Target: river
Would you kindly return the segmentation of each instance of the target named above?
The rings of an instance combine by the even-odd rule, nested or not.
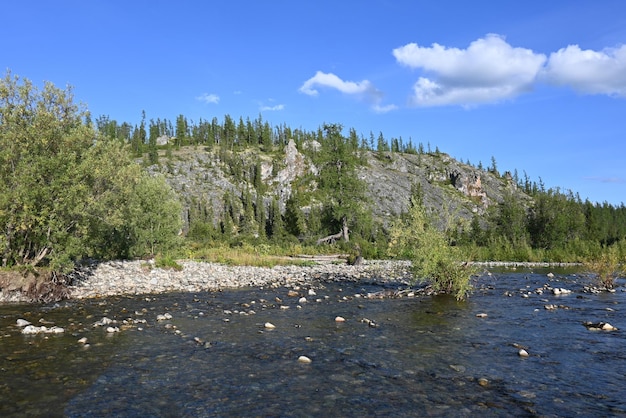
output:
[[[615,292],[588,292],[586,279],[564,270],[548,278],[548,270],[529,271],[500,271],[477,279],[475,291],[467,302],[459,302],[447,296],[428,297],[376,298],[366,296],[393,290],[373,284],[324,282],[313,289],[277,289],[245,289],[219,292],[166,294],[65,301],[50,305],[0,304],[0,416],[137,417],[334,416],[626,416],[626,347],[625,282],[619,282]],[[65,333],[22,335],[17,319],[64,328]],[[593,331],[584,326],[584,321],[611,323],[616,331]],[[550,288],[571,290],[555,295]],[[104,317],[116,322],[99,326]],[[120,332],[107,332],[107,327],[117,327]],[[526,350],[528,357],[519,356],[520,349]],[[298,361],[304,355],[311,363]]]

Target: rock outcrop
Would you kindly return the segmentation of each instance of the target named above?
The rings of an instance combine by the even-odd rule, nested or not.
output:
[[[475,214],[482,215],[491,206],[501,202],[506,193],[513,193],[522,201],[529,202],[530,198],[517,188],[510,175],[501,177],[493,173],[462,163],[443,153],[417,154],[367,152],[363,155],[366,163],[359,168],[358,175],[366,184],[372,212],[376,218],[386,223],[393,217],[407,210],[412,189],[417,185],[422,189],[424,204],[434,212],[440,214],[441,224],[453,222],[468,222]],[[216,221],[224,207],[225,192],[238,197],[247,190],[256,193],[252,177],[245,175],[257,167],[264,186],[264,201],[267,206],[273,197],[277,197],[282,211],[291,193],[293,183],[306,177],[309,191],[316,189],[315,176],[319,171],[307,156],[316,150],[316,143],[305,143],[300,150],[292,139],[286,145],[282,154],[268,153],[253,149],[229,153],[229,162],[217,151],[199,147],[185,147],[173,151],[170,159],[161,154],[160,164],[147,167],[150,172],[163,174],[174,189],[181,197],[187,214],[193,206],[203,205],[210,208]],[[245,174],[238,177],[232,173],[233,160]]]

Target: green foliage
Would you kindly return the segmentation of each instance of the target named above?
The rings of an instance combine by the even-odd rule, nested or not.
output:
[[[321,149],[315,161],[320,169],[318,180],[321,197],[326,215],[326,227],[333,232],[341,230],[344,241],[349,241],[348,230],[354,228],[362,220],[364,212],[364,205],[367,200],[365,193],[366,187],[364,182],[358,178],[356,169],[360,162],[356,153],[358,142],[354,144],[341,135],[342,125],[326,124],[324,128],[325,136],[323,137]]]
[[[158,255],[155,259],[155,266],[159,268],[165,269],[169,269],[179,271],[183,271],[183,266],[178,263],[174,258],[169,255]]]
[[[587,258],[584,263],[584,268],[593,275],[595,275],[599,285],[607,289],[612,289],[616,278],[626,276],[626,249],[624,245],[613,245],[603,250],[599,255]]]
[[[465,299],[471,291],[471,278],[476,272],[475,268],[469,263],[465,262],[465,256],[458,247],[450,246],[445,234],[435,228],[429,220],[423,206],[416,199],[412,199],[412,204],[406,217],[392,227],[390,234],[389,252],[390,256],[408,258],[412,263],[415,276],[419,280],[429,280],[435,292],[442,292],[452,294],[459,300]]]
[[[84,257],[125,257],[154,251],[162,246],[167,247],[173,239],[167,234],[180,227],[180,207],[174,204],[171,190],[165,188],[163,180],[150,180],[131,159],[129,149],[117,139],[98,135],[91,126],[82,123],[86,113],[73,103],[71,89],[60,90],[48,82],[40,92],[27,80],[22,81],[8,73],[0,82],[0,229],[0,252],[3,266],[47,265],[54,269],[63,270],[70,268],[75,260]],[[148,219],[162,216],[164,210],[164,221],[171,224],[158,226]]]

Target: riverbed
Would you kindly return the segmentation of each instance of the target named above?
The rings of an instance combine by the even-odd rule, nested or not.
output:
[[[623,395],[626,372],[626,287],[620,281],[614,292],[595,291],[586,278],[572,271],[538,270],[494,271],[477,279],[474,293],[465,303],[446,296],[427,296],[400,283],[323,280],[277,287],[261,286],[230,290],[149,294],[69,300],[47,305],[0,304],[0,416],[139,417],[298,416],[626,416],[626,399]],[[36,326],[62,327],[65,332],[24,335],[16,320],[22,319]],[[609,324],[616,330],[595,330],[584,323]]]

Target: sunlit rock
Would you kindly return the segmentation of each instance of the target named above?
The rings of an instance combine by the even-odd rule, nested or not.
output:
[[[298,301],[298,303],[301,303],[302,304],[307,302],[307,299],[305,297],[301,297]]]
[[[521,357],[529,357],[529,353],[524,349],[520,349],[518,352],[518,355]]]
[[[308,364],[312,363],[312,361],[309,357],[305,356],[301,355],[303,356],[299,356],[298,361],[299,363]]]
[[[476,317],[480,318],[484,318],[488,317],[488,314],[484,313],[480,313],[476,314]]]
[[[26,325],[22,330],[22,334],[28,335],[37,334],[41,332],[41,328],[46,328],[44,327],[39,327],[31,325]]]
[[[340,316],[338,316],[335,318],[335,322],[341,323],[346,321],[346,319]]]
[[[109,325],[114,323],[115,321],[107,317],[103,317],[103,318],[95,323],[94,322],[94,327],[101,326]]]
[[[605,322],[600,322],[596,323],[590,322],[583,322],[584,326],[588,329],[593,331],[597,330],[604,331],[615,331],[619,329],[615,327],[609,323]]]
[[[168,313],[164,313],[166,314],[161,314],[157,315],[157,321],[163,321],[172,319],[172,315]]]
[[[264,328],[269,329],[275,329],[276,327],[275,325],[269,322],[267,322],[264,324]]]
[[[16,323],[18,327],[24,327],[32,324],[28,321],[23,319],[17,319]]]

